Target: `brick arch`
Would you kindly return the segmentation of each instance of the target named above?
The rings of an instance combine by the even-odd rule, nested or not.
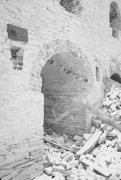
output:
[[[47,44],[43,45],[44,46],[40,49],[36,62],[34,60],[33,65],[31,71],[30,85],[30,89],[33,91],[37,92],[41,92],[42,78],[41,80],[40,74],[42,69],[48,60],[54,55],[65,51],[68,52],[72,53],[76,56],[83,59],[84,61],[84,66],[87,71],[88,71],[89,75],[89,86],[91,87],[94,81],[93,73],[92,71],[91,64],[88,58],[83,54],[82,50],[73,43],[68,40],[61,40],[57,39]]]

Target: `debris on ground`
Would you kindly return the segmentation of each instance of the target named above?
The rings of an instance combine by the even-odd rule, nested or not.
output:
[[[45,138],[45,143],[44,166],[44,173],[50,177],[55,180],[57,179],[64,180],[116,180],[120,180],[121,178],[121,133],[117,130],[113,129],[110,127],[106,128],[106,124],[103,129],[101,127],[97,129],[97,127],[95,133],[90,135],[90,132],[89,135],[89,139],[85,140],[85,133],[82,138],[81,136],[77,136],[77,135],[72,138],[68,138],[68,140],[64,141],[64,137],[60,135],[60,137],[56,134],[55,133],[51,136],[46,135]],[[78,143],[76,142],[82,142],[80,143],[76,144]],[[62,144],[59,143],[62,142]]]
[[[121,119],[121,88],[113,86],[111,86],[110,91],[106,93],[105,92],[105,96],[102,103],[102,107],[104,108],[105,112],[111,115],[116,117],[118,120],[118,118]]]
[[[53,132],[52,136],[45,134],[44,139],[45,144],[44,161],[44,172],[48,179],[53,180],[121,180],[121,132],[114,128],[108,125],[104,124],[99,120],[92,119],[92,128],[90,133],[86,133],[82,136],[76,135],[73,137],[67,137],[66,135],[60,136]],[[103,108],[107,114],[110,114],[121,121],[121,89],[111,87],[110,92],[106,93],[102,105]]]

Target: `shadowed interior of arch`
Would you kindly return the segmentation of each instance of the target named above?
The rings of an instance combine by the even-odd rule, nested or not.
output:
[[[117,73],[113,73],[115,74],[112,74],[110,78],[115,81],[119,83],[121,83],[121,78],[119,74]]]
[[[118,38],[119,34],[119,32],[121,29],[121,17],[117,3],[113,1],[110,5],[110,15],[109,16],[110,26],[112,29],[112,35],[113,37]]]
[[[74,55],[74,53],[66,52],[63,52],[56,54],[49,59],[43,68],[41,72],[42,82],[42,92],[44,95],[44,126],[47,131],[47,133],[51,134],[53,130],[57,132],[58,133],[74,134],[75,132],[79,131],[79,128],[85,129],[85,124],[84,119],[86,118],[84,114],[84,106],[82,106],[81,101],[81,97],[85,95],[87,92],[89,88],[90,79],[89,78],[89,73],[88,69],[86,69],[85,63],[83,58],[80,58]],[[79,126],[80,122],[82,124]]]

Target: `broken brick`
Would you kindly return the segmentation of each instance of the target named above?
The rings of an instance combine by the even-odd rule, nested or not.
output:
[[[117,151],[120,152],[121,152],[121,142],[117,142]]]
[[[53,165],[53,172],[65,173],[63,172],[65,172],[65,168],[61,165],[57,166]]]
[[[71,146],[71,151],[75,153],[80,150],[80,147],[75,145],[75,144]]]
[[[54,168],[50,167],[45,168],[44,170],[47,175],[51,175],[52,173],[52,169]]]
[[[72,154],[74,153],[70,153],[65,157],[62,159],[66,161],[67,161],[67,162],[72,160],[74,155]]]

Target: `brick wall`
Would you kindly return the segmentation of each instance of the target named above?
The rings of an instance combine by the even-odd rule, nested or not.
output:
[[[73,51],[78,54],[84,54],[88,60],[89,68],[90,71],[94,80],[93,88],[95,91],[95,97],[91,99],[95,99],[99,96],[99,92],[102,81],[104,75],[110,76],[109,70],[110,58],[115,58],[119,57],[121,49],[121,42],[111,36],[111,29],[109,26],[109,12],[110,0],[104,1],[100,0],[96,1],[84,0],[82,4],[84,6],[79,18],[74,14],[68,12],[61,6],[60,6],[58,1],[48,0],[49,1],[41,0],[1,0],[0,3],[0,108],[0,178],[6,180],[11,178],[23,180],[24,179],[31,179],[41,174],[42,172],[42,151],[43,143],[42,145],[43,129],[43,105],[44,101],[41,92],[41,85],[42,81],[40,77],[41,70],[49,58],[55,54],[64,50],[69,51]],[[8,39],[7,30],[7,23],[27,29],[28,29],[28,43],[13,41]],[[21,71],[13,69],[13,65],[11,59],[11,54],[10,49],[13,47],[18,47],[24,49],[23,62],[23,70]],[[97,82],[95,75],[95,70],[97,64],[100,69],[100,80]]]

